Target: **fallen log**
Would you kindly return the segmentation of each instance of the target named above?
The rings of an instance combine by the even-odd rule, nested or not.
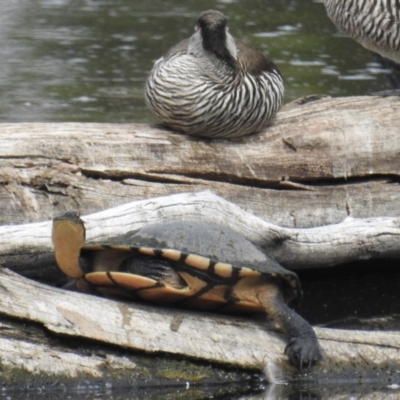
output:
[[[266,322],[248,319],[182,311],[174,309],[162,309],[135,303],[115,301],[84,294],[71,292],[37,283],[4,269],[0,273],[0,313],[29,323],[43,326],[51,335],[57,335],[59,341],[72,339],[77,344],[84,339],[100,343],[157,354],[164,353],[249,369],[264,371],[271,382],[299,379],[323,382],[345,379],[360,382],[367,381],[386,382],[400,380],[400,332],[345,331],[336,329],[315,328],[325,356],[322,363],[310,371],[300,372],[289,366],[284,352],[285,340],[279,332],[266,330]],[[49,364],[48,359],[58,355],[43,351],[35,356],[28,349],[28,344],[10,346],[10,341],[5,340],[0,329],[0,344],[4,350],[1,361],[3,365],[24,367],[32,372],[68,376],[75,374],[79,368],[87,375],[102,376],[101,367],[108,362],[113,363],[112,358],[100,360],[96,357],[92,364],[84,357],[77,357],[71,365],[64,365],[67,359],[65,353]],[[134,364],[127,358],[123,360],[115,358],[114,368],[135,369]]]
[[[190,139],[159,128],[142,125],[93,124],[0,124],[0,202],[3,206],[2,223],[14,223],[50,219],[61,211],[72,208],[85,214],[119,205],[116,209],[85,216],[89,242],[100,242],[122,230],[136,229],[148,223],[177,219],[194,219],[222,222],[241,232],[286,266],[294,269],[336,265],[346,261],[399,256],[400,211],[398,207],[400,194],[398,189],[399,115],[398,98],[367,98],[323,99],[312,102],[299,102],[285,107],[273,126],[264,133],[233,142]],[[277,375],[287,379],[299,379],[297,372],[290,369],[282,355],[284,343],[280,334],[266,331],[264,323],[199,314],[153,308],[70,293],[29,281],[3,270],[0,276],[0,313],[4,316],[40,326],[59,339],[70,338],[126,347],[133,335],[131,321],[137,330],[141,319],[151,321],[161,315],[168,317],[160,332],[172,338],[172,332],[185,336],[180,350],[157,346],[163,341],[155,338],[154,346],[133,340],[130,349],[197,357],[200,328],[204,325],[210,351],[199,357],[248,368],[264,369],[272,382]],[[323,364],[300,378],[322,381],[326,379],[361,379],[385,382],[398,378],[398,333],[345,331],[316,328],[326,355]],[[41,255],[51,257],[50,221],[27,225],[0,226],[0,263],[17,270],[37,257],[37,266],[43,266]],[[92,325],[94,312],[103,313],[95,304],[110,308],[116,331],[110,331],[103,319],[96,325]],[[228,331],[255,342],[246,345],[251,356],[233,353],[243,346],[234,339],[223,343]],[[20,350],[9,357],[11,366],[18,354],[26,354],[26,362],[33,357],[25,348],[14,346]],[[232,202],[202,191],[210,188]],[[172,193],[180,194],[157,199],[141,199]],[[267,349],[259,344],[264,341],[271,344]],[[3,324],[3,332],[11,328]],[[141,201],[120,205],[136,199]],[[125,365],[120,359],[115,365]],[[149,333],[144,329],[142,339]],[[181,194],[188,191],[200,193]]]
[[[232,141],[189,138],[158,127],[141,124],[47,123],[0,124],[0,202],[3,212],[0,216],[0,223],[15,224],[49,219],[67,209],[76,208],[84,215],[136,200],[178,193],[211,190],[247,210],[277,225],[302,228],[338,223],[348,216],[359,218],[400,216],[400,201],[398,157],[400,150],[400,104],[397,97],[374,97],[303,99],[285,106],[278,115],[274,124],[263,133]]]
[[[250,385],[254,374],[241,370],[233,370],[220,365],[215,365],[211,369],[209,364],[193,361],[164,354],[152,354],[113,345],[76,335],[60,335],[47,328],[48,318],[43,318],[46,308],[41,301],[61,295],[47,286],[34,284],[17,275],[10,274],[7,270],[0,270],[0,289],[12,288],[13,293],[1,293],[0,302],[0,346],[1,350],[0,367],[1,395],[8,398],[30,398],[34,396],[54,398],[64,397],[85,398],[91,394],[113,396],[113,398],[152,398],[157,395],[168,395],[171,399],[192,387],[198,392],[197,398],[207,398],[218,393],[241,394]],[[80,305],[84,313],[83,318],[88,315],[90,303],[85,303],[85,297]],[[21,298],[31,302],[32,307],[27,309]],[[68,303],[72,299],[66,291],[66,297],[60,297]],[[92,326],[92,331],[97,330],[98,324]],[[25,293],[16,293],[20,290],[26,290]]]
[[[213,363],[263,371],[271,382],[306,380],[323,384],[337,380],[349,382],[378,382],[385,385],[391,380],[400,378],[399,332],[365,331],[315,328],[324,353],[323,363],[312,370],[300,373],[289,366],[284,355],[285,338],[262,321],[161,308],[134,303],[115,301],[55,288],[26,279],[3,268],[0,272],[0,314],[6,319],[22,321],[24,327],[32,333],[31,325],[42,327],[47,333],[56,336],[58,343],[73,340],[75,346],[83,340],[96,343],[100,346],[114,346],[152,354],[183,356]],[[301,256],[305,264],[326,265],[350,259],[374,256],[398,256],[398,238],[400,227],[398,218],[382,218],[366,220],[349,219],[338,225],[306,229],[283,228],[269,223],[208,192],[175,195],[131,203],[84,217],[89,241],[101,242],[121,231],[134,230],[150,222],[178,219],[198,219],[223,223],[243,232],[246,236],[289,264],[298,266]],[[24,371],[56,374],[61,373],[63,364],[68,363],[69,356],[74,359],[62,376],[83,373],[85,377],[106,377],[116,368],[130,372],[136,363],[136,358],[114,354],[104,360],[95,353],[92,358],[80,353],[74,358],[74,350],[54,348],[54,343],[32,343],[31,339],[20,339],[22,328],[17,328],[11,339],[1,334],[11,329],[4,321],[0,333],[0,347],[7,350],[2,355],[1,364],[13,370],[27,363]],[[51,220],[47,222],[0,227],[1,264],[19,269],[21,257],[27,260],[36,254],[51,253]],[[49,369],[49,361],[54,358],[59,361]]]
[[[332,266],[351,261],[375,258],[400,258],[400,218],[374,218],[360,219],[348,218],[337,224],[320,227],[304,229],[285,228],[272,224],[209,192],[174,195],[129,203],[121,206],[84,217],[87,229],[87,241],[93,243],[101,243],[118,234],[138,229],[147,224],[176,220],[197,220],[222,223],[240,232],[251,241],[261,247],[283,265],[294,270],[299,269]],[[36,255],[52,253],[51,232],[51,221],[31,224],[0,226],[0,263],[22,273],[18,266],[29,262]]]

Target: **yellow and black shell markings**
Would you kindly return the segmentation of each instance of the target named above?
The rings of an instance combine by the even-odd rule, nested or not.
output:
[[[149,301],[212,310],[219,309],[233,311],[264,311],[274,319],[288,336],[288,343],[285,351],[291,363],[301,368],[316,364],[322,358],[317,338],[311,326],[285,303],[302,294],[296,274],[285,269],[273,259],[261,251],[236,231],[221,225],[210,223],[177,221],[146,226],[137,231],[129,232],[101,245],[85,245],[85,229],[83,221],[72,211],[54,219],[52,236],[57,264],[64,273],[74,279],[78,289],[98,292],[103,294],[138,297]]]
[[[297,276],[266,256],[240,235],[226,227],[198,222],[175,222],[151,225],[134,232],[119,236],[105,245],[85,245],[85,231],[83,221],[73,213],[67,213],[55,219],[53,225],[53,240],[58,266],[69,276],[77,280],[77,289],[95,291],[106,294],[137,297],[152,301],[205,309],[219,309],[259,311],[265,309],[250,296],[246,296],[241,288],[248,287],[248,292],[253,284],[260,284],[264,281],[275,281],[282,289],[286,302],[301,295]],[[122,245],[130,242],[136,245]],[[168,248],[158,247],[165,244]]]
[[[285,279],[290,286],[292,293],[291,297],[298,296],[298,282],[290,274],[286,277],[263,273],[248,267],[236,267],[232,264],[213,260],[207,257],[172,249],[158,249],[136,246],[87,246],[83,247],[82,254],[88,258],[88,253],[92,253],[91,272],[86,273],[82,272],[82,279],[90,286],[100,293],[137,297],[153,302],[161,302],[165,304],[179,304],[180,306],[204,309],[220,309],[234,311],[264,311],[264,307],[257,302],[242,299],[236,295],[235,290],[237,283],[250,278],[260,281],[275,279]],[[149,258],[168,261],[162,275],[154,276]],[[141,255],[140,263],[146,263],[149,271],[141,272],[135,272],[135,262],[137,255]],[[112,265],[108,262],[111,255],[116,264]],[[134,266],[126,271],[126,264]]]

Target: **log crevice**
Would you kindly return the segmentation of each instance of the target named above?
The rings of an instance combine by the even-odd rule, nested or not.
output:
[[[373,97],[323,98],[302,104],[301,100],[283,107],[272,126],[262,133],[233,141],[196,139],[174,133],[158,126],[141,124],[49,123],[0,124],[0,201],[6,211],[0,218],[1,223],[16,223],[43,220],[79,204],[79,210],[85,214],[115,206],[130,201],[190,191],[212,190],[225,198],[267,220],[288,227],[314,227],[340,222],[352,211],[351,216],[358,217],[399,216],[400,190],[389,181],[398,181],[399,173],[398,167],[400,112],[398,97]],[[46,192],[53,185],[67,186],[61,194],[51,193],[51,200]],[[6,182],[14,186],[7,189]]]

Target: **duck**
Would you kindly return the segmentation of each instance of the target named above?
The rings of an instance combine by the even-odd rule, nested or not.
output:
[[[342,31],[354,39],[366,48],[376,53],[397,63],[400,63],[400,5],[399,0],[323,0],[329,17],[340,31]]]
[[[225,15],[217,10],[209,10],[200,14],[195,28],[195,32],[191,37],[180,42],[167,51],[165,55],[155,62],[147,80],[145,90],[146,104],[157,119],[173,130],[184,134],[211,138],[236,138],[259,132],[271,124],[283,102],[284,90],[283,78],[275,64],[249,43],[234,38],[230,33]]]

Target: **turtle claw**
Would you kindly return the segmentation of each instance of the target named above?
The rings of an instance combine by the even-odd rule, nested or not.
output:
[[[284,354],[288,356],[290,363],[295,366],[301,370],[309,368],[317,364],[321,360],[322,356],[321,349],[316,338],[312,338],[292,337],[286,347]]]

